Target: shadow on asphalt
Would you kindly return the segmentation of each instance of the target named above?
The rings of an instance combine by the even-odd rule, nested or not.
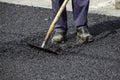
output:
[[[117,32],[115,31],[120,28],[120,18],[117,20],[107,21],[93,25],[90,29],[90,32],[95,36],[96,36],[102,33],[109,31],[110,33],[109,34],[113,34]],[[108,35],[108,34],[107,34],[107,35]]]

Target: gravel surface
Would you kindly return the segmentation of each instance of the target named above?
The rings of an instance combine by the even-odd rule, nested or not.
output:
[[[38,45],[40,45],[43,40],[46,33],[50,24],[52,21],[52,10],[50,9],[31,7],[17,5],[2,3],[0,3],[0,80],[119,80],[120,78],[120,24],[120,18],[118,17],[106,16],[104,15],[92,14],[89,13],[88,18],[88,23],[90,31],[93,35],[95,38],[94,42],[81,45],[73,45],[76,43],[75,38],[75,27],[73,27],[72,14],[72,12],[68,12],[68,23],[69,27],[68,34],[68,39],[64,45],[59,45],[54,45],[50,43],[50,39],[46,47],[49,48],[55,48],[59,49],[59,46],[62,50],[61,51],[62,54],[57,55],[32,48],[27,45],[26,42],[32,42]]]

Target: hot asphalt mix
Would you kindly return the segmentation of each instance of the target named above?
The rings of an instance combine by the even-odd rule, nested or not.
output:
[[[109,16],[94,14],[89,13],[88,18],[88,23],[90,31],[93,35],[95,38],[94,42],[88,43],[82,45],[72,46],[76,41],[75,40],[75,28],[73,25],[72,16],[72,12],[68,12],[68,23],[69,27],[67,41],[64,45],[60,45],[61,49],[62,49],[60,54],[58,55],[34,49],[27,45],[27,42],[32,42],[38,45],[42,42],[51,22],[52,22],[52,10],[43,8],[23,6],[10,4],[2,3],[0,3],[0,80],[119,80],[120,78],[120,24],[120,19],[119,17]],[[55,45],[51,44],[50,39],[48,43],[46,46],[48,48],[55,48],[59,49],[59,47]]]

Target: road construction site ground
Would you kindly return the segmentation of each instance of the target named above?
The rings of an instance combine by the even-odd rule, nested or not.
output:
[[[72,12],[68,11],[68,26],[69,28],[67,38],[68,38],[67,42],[63,45],[61,46],[62,48],[62,52],[60,55],[56,55],[51,53],[45,52],[29,47],[26,43],[27,42],[41,43],[42,42],[50,24],[52,21],[52,11],[53,10],[39,7],[31,7],[4,3],[0,3],[0,80],[119,80],[120,78],[120,17],[109,16],[97,14],[89,13],[88,16],[88,23],[90,31],[93,35],[95,39],[94,42],[88,43],[82,45],[78,45],[74,47],[70,47],[75,43],[75,28],[73,25],[72,16]],[[52,48],[55,48],[55,45],[52,45],[49,40],[49,45],[46,45],[46,47],[51,48],[50,46],[52,46]]]

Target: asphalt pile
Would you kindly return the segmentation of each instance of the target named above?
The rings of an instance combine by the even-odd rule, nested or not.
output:
[[[35,44],[36,45],[40,46],[52,21],[52,10],[50,9],[26,6],[17,5],[4,3],[0,3],[0,80],[119,80],[120,78],[120,24],[120,17],[109,16],[89,13],[88,16],[88,23],[90,32],[92,33],[95,39],[94,42],[88,43],[86,43],[82,45],[76,45],[76,34],[73,20],[72,16],[72,12],[68,12],[68,26],[69,28],[67,36],[67,40],[64,45],[63,43],[62,45],[56,44],[52,44],[49,40],[45,47],[51,49],[56,49],[56,51],[60,51],[60,55],[57,55],[39,50],[34,49],[27,45],[27,41]]]

